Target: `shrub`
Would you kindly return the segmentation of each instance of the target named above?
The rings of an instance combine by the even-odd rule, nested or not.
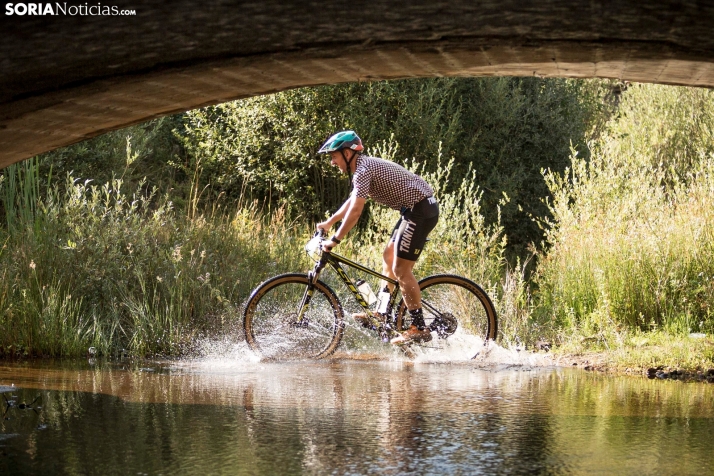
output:
[[[441,153],[454,159],[450,176],[456,189],[467,176],[484,191],[481,200],[486,223],[493,224],[500,219],[512,243],[522,247],[532,241],[540,241],[540,231],[528,218],[549,213],[540,200],[549,193],[540,173],[542,167],[561,172],[567,164],[571,143],[585,151],[585,136],[605,114],[601,99],[605,83],[527,78],[438,78],[350,84],[300,89],[223,104],[189,112],[180,133],[192,167],[202,169],[203,183],[211,185],[214,196],[224,193],[233,198],[248,193],[260,200],[287,204],[289,215],[317,219],[328,209],[335,209],[347,196],[350,187],[324,157],[318,157],[315,152],[329,134],[342,129],[355,129],[369,148],[394,138],[401,148],[394,160],[402,164],[415,159],[426,171],[434,172],[438,166],[434,159]],[[511,200],[497,209],[505,191]]]
[[[611,121],[602,137],[592,145],[592,159],[588,162],[573,152],[571,168],[563,175],[546,171],[546,179],[554,198],[550,205],[553,218],[547,233],[547,252],[542,255],[538,270],[540,319],[605,341],[620,329],[663,329],[669,332],[684,333],[714,330],[711,305],[714,300],[714,244],[714,156],[714,92],[700,89],[645,85],[633,85],[624,96],[618,116]]]

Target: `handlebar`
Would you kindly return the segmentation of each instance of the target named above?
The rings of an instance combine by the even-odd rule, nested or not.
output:
[[[323,252],[322,247],[322,242],[326,240],[326,231],[321,228],[316,231],[313,236],[311,240],[306,244],[305,249],[308,255],[315,261],[319,261],[321,257]]]

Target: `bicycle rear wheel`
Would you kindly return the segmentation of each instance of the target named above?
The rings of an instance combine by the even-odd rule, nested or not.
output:
[[[484,341],[495,339],[497,334],[497,319],[495,307],[485,291],[479,286],[470,280],[456,275],[435,275],[422,279],[419,284],[422,296],[422,304],[426,325],[441,338],[445,339],[452,335],[460,328],[468,334],[479,337]],[[408,328],[411,323],[403,298],[399,304],[396,317],[396,323],[397,329],[402,330]]]
[[[319,359],[331,355],[339,345],[344,331],[344,317],[341,305],[334,291],[321,281],[315,282],[312,296],[302,322],[296,323],[298,312],[304,301],[308,287],[308,276],[303,274],[283,274],[275,277],[263,283],[253,291],[246,305],[243,318],[246,341],[252,350],[265,359],[285,360],[292,359]]]

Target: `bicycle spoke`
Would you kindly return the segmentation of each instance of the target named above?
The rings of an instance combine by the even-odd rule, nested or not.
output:
[[[264,284],[247,305],[244,318],[247,343],[264,358],[273,359],[320,358],[332,353],[339,343],[342,333],[342,315],[340,306],[331,290],[323,285],[316,285],[312,298],[300,322],[297,321],[298,311],[301,309],[307,287],[307,277],[303,275],[286,275],[274,279]]]
[[[450,342],[458,337],[465,342],[471,342],[473,346],[480,345],[486,340],[495,338],[497,329],[497,323],[495,311],[490,300],[484,291],[476,284],[462,277],[450,275],[436,275],[420,281],[425,322],[428,328],[437,336]],[[397,326],[402,329],[407,328],[411,323],[405,306],[402,300],[397,316]],[[426,349],[434,347],[433,345],[422,345],[421,348]]]

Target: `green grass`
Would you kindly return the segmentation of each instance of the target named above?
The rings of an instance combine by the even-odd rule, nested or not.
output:
[[[714,369],[714,340],[710,335],[704,337],[700,334],[687,335],[679,333],[675,334],[659,331],[620,331],[609,335],[591,336],[572,334],[563,339],[563,343],[555,349],[554,354],[580,360],[587,359],[592,364],[616,371],[644,372],[648,369],[659,367],[692,371]]]
[[[141,187],[131,194],[125,192],[121,180],[115,180],[100,187],[68,178],[65,195],[53,193],[38,203],[38,212],[30,225],[17,213],[17,227],[2,232],[0,299],[0,353],[10,355],[63,356],[82,355],[91,345],[104,355],[116,354],[124,349],[136,355],[175,355],[188,351],[196,335],[231,329],[235,325],[242,301],[253,286],[270,274],[300,268],[300,232],[293,224],[287,223],[279,210],[267,216],[254,203],[234,210],[220,210],[190,218],[175,212],[169,200]]]
[[[550,337],[565,348],[578,348],[583,341],[609,352],[613,349],[631,349],[635,363],[654,360],[657,352],[663,352],[662,359],[672,358],[693,365],[704,365],[696,356],[712,364],[711,341],[696,341],[697,352],[684,356],[676,343],[687,342],[689,333],[714,333],[714,186],[714,95],[711,91],[653,86],[636,86],[624,97],[620,115],[610,124],[607,131],[593,147],[592,159],[588,162],[573,155],[571,169],[564,175],[545,173],[554,198],[550,205],[554,219],[548,226],[546,251],[541,255],[535,280],[537,308],[534,315],[537,322],[550,331]],[[661,343],[651,352],[640,352],[629,336],[651,335]],[[628,360],[621,351],[618,358]]]
[[[311,226],[287,221],[283,207],[267,212],[256,203],[200,202],[197,195],[187,213],[178,213],[168,198],[140,184],[130,193],[120,178],[100,186],[68,176],[61,192],[56,188],[34,204],[37,212],[30,215],[14,212],[16,226],[5,228],[0,237],[5,244],[0,255],[2,279],[0,283],[0,353],[9,356],[81,356],[92,346],[101,354],[111,356],[126,351],[137,356],[189,354],[198,337],[238,332],[242,305],[251,290],[263,280],[281,272],[309,271],[311,265],[302,248],[313,231]],[[515,301],[514,293],[523,294],[523,280],[512,281],[505,289],[501,284],[505,269],[503,232],[501,226],[486,227],[480,211],[480,193],[468,179],[453,193],[442,191],[449,179],[450,162],[426,177],[439,190],[443,217],[416,271],[419,277],[441,272],[460,273],[478,282],[492,295],[501,315],[506,340],[514,340],[513,331],[523,330],[508,320]],[[362,233],[354,232],[340,250],[347,255],[381,271],[381,254],[397,216],[392,210],[374,209],[372,226]]]

